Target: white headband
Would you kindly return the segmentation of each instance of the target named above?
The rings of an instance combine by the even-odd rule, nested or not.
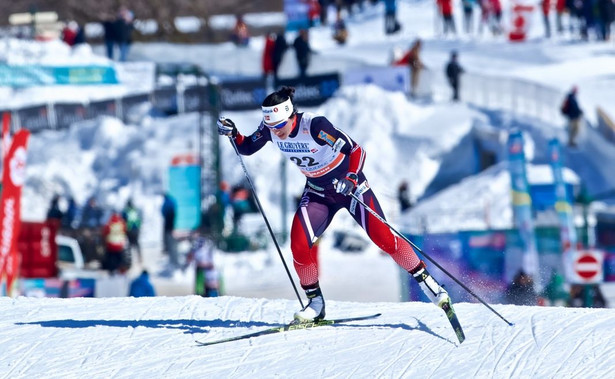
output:
[[[292,116],[293,112],[293,106],[290,98],[280,104],[273,106],[262,106],[263,120],[267,126],[274,126],[286,120]]]

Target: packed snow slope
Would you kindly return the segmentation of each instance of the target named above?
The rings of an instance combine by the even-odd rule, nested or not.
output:
[[[326,305],[330,318],[362,315],[381,312],[380,318],[341,325],[294,331],[204,347],[196,345],[195,340],[209,341],[279,325],[288,321],[299,305],[296,300],[270,300],[233,297],[205,298],[189,296],[183,297],[80,299],[0,298],[0,339],[4,351],[0,358],[0,370],[5,378],[255,378],[454,378],[602,378],[611,377],[615,361],[615,310],[495,305],[495,309],[515,325],[511,327],[480,304],[458,303],[456,309],[466,334],[467,340],[460,346],[442,311],[433,305],[424,303],[357,303],[329,301]]]

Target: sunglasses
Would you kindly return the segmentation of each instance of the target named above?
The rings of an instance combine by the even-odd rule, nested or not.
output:
[[[288,122],[288,120],[287,120],[285,121],[284,121],[275,125],[269,125],[266,123],[264,123],[265,126],[270,129],[280,129],[284,127],[285,127]]]

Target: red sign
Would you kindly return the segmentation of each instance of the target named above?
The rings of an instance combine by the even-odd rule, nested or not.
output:
[[[7,294],[10,294],[11,286],[16,276],[19,263],[19,257],[17,254],[16,246],[21,224],[20,219],[21,190],[26,178],[26,173],[25,171],[27,142],[30,134],[26,129],[22,129],[15,134],[13,141],[3,163],[3,186],[0,198],[0,283],[3,275],[6,275],[7,285]]]
[[[574,262],[574,266],[573,266],[575,274],[584,282],[597,282],[601,281],[602,277],[602,260],[600,256],[596,253],[592,252],[579,252],[576,256]]]

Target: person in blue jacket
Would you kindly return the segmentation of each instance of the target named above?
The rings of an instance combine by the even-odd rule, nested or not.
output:
[[[129,296],[134,297],[147,297],[156,296],[154,288],[149,278],[149,274],[147,270],[143,270],[141,274],[136,278],[132,282],[130,286]]]

